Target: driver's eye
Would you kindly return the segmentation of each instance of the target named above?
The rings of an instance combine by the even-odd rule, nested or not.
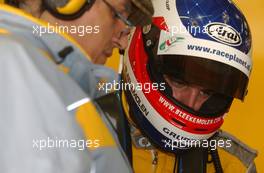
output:
[[[207,89],[203,89],[205,90],[201,90],[200,93],[201,95],[208,96],[208,97],[214,94],[214,91]]]
[[[119,16],[116,11],[115,13],[114,11],[113,16],[115,19],[119,19]]]
[[[187,82],[180,79],[170,78],[169,79],[174,87],[181,88],[188,86],[188,83]]]

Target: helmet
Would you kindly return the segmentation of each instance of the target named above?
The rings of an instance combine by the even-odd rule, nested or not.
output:
[[[247,22],[244,16],[234,3],[230,0],[203,0],[189,1],[181,0],[169,1],[153,0],[154,10],[155,11],[152,24],[147,26],[135,28],[130,37],[129,46],[124,55],[124,67],[122,75],[125,82],[136,85],[149,83],[153,86],[160,84],[157,90],[154,86],[150,91],[143,87],[142,90],[134,89],[125,91],[126,99],[129,105],[130,116],[143,133],[157,146],[161,149],[171,152],[180,151],[193,147],[192,143],[189,145],[178,145],[180,144],[192,141],[202,141],[210,139],[218,130],[223,123],[224,116],[228,111],[234,98],[243,100],[247,92],[247,86],[252,67],[251,54],[251,33]],[[168,75],[187,82],[201,86],[214,92],[202,105],[199,110],[195,110],[176,99],[172,95],[172,89],[165,80],[164,75]],[[164,90],[160,85],[164,82]],[[167,145],[169,140],[171,145]]]

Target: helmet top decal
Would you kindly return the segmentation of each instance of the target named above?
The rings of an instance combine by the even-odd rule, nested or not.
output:
[[[212,22],[214,23],[209,23],[209,24],[205,26],[206,29],[206,33],[212,38],[222,43],[232,46],[240,46],[242,43],[242,39],[239,33],[232,27],[226,24],[222,23]]]

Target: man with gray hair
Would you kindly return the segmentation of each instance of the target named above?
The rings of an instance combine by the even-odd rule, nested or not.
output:
[[[93,63],[103,64],[112,53],[114,48],[124,49],[127,45],[127,37],[130,26],[143,25],[150,21],[153,10],[150,1],[120,0],[6,0],[7,5],[0,5],[0,63],[1,67],[0,78],[1,82],[0,89],[0,135],[1,139],[0,172],[11,173],[16,172],[27,173],[58,172],[69,173],[102,172],[115,173],[132,172],[129,164],[112,128],[102,112],[93,103],[93,98],[100,96],[96,88],[98,81],[113,81],[113,72],[105,67]]]

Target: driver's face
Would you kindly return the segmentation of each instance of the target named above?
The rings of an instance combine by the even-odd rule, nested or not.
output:
[[[186,82],[176,79],[173,78],[167,75],[164,75],[165,80],[169,85],[172,89],[172,94],[174,98],[183,104],[195,110],[196,111],[198,111],[206,100],[212,95],[212,91],[206,89],[196,85],[186,83]]]

